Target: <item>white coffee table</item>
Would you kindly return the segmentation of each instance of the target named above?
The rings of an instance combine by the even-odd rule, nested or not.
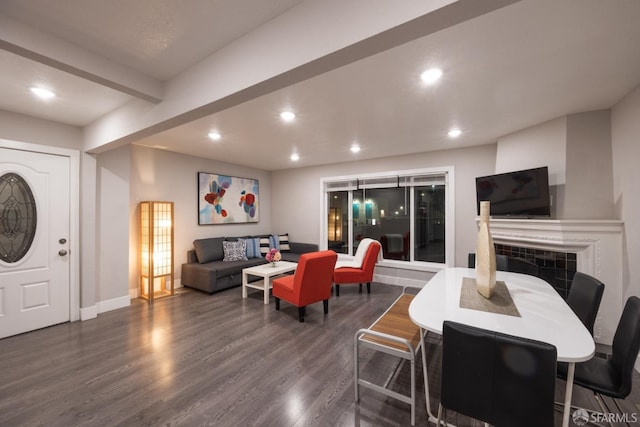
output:
[[[298,263],[285,261],[278,261],[274,268],[271,263],[242,269],[242,297],[243,299],[247,298],[247,288],[251,288],[261,290],[264,292],[264,304],[269,304],[269,291],[272,287],[271,282],[271,278],[290,272],[295,271]],[[249,275],[253,276],[262,277],[263,279],[262,284],[258,281],[249,283],[248,278]]]

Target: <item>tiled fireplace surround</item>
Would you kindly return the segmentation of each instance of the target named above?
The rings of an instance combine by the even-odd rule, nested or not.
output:
[[[504,219],[492,218],[490,222],[491,233],[496,245],[497,253],[524,258],[540,265],[540,275],[555,287],[564,298],[568,292],[573,275],[577,270],[593,276],[605,283],[605,289],[594,330],[596,342],[610,345],[624,304],[623,279],[623,242],[622,238],[623,222],[614,220],[556,220],[534,219]]]

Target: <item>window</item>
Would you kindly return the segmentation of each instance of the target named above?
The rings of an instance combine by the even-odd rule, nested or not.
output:
[[[327,247],[339,253],[354,254],[359,242],[366,237],[381,241],[385,260],[413,264],[427,263],[446,264],[448,259],[453,261],[453,209],[447,205],[452,198],[449,194],[453,170],[449,168],[438,170],[403,171],[383,174],[347,177],[327,178],[323,180],[326,204],[326,223],[322,225],[326,233]]]
[[[14,173],[8,173],[0,176],[0,260],[9,263],[15,263],[21,260],[28,252],[31,247],[36,233],[37,217],[36,202],[28,183],[20,176]]]

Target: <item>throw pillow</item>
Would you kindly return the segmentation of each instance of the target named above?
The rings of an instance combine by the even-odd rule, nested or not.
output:
[[[195,252],[199,263],[202,264],[223,259],[224,256],[223,247],[224,236],[223,237],[215,238],[198,239],[193,242]]]
[[[260,238],[247,238],[245,239],[238,239],[244,241],[246,245],[246,256],[248,259],[255,258],[262,258],[262,255],[260,251]]]
[[[279,240],[277,235],[271,235],[270,234],[269,239],[270,248],[274,248],[278,250],[280,249],[279,244]]]
[[[288,232],[287,234],[283,234],[278,236],[279,242],[279,250],[282,252],[290,252],[291,249],[289,243],[289,239]]]
[[[242,261],[247,260],[246,251],[246,245],[244,241],[224,241],[223,244],[224,257],[223,262],[233,261]]]
[[[270,237],[262,237],[259,239],[260,251],[261,256],[265,255],[269,252],[270,248]]]

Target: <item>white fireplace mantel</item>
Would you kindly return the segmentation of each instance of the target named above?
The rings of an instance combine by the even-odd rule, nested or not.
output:
[[[623,234],[624,222],[617,220],[557,220],[535,219],[502,219],[492,218],[490,222],[491,233],[495,243],[514,246],[562,252],[576,253],[578,271],[594,276],[605,284],[605,290],[594,328],[596,342],[611,344],[624,303],[623,292]]]

